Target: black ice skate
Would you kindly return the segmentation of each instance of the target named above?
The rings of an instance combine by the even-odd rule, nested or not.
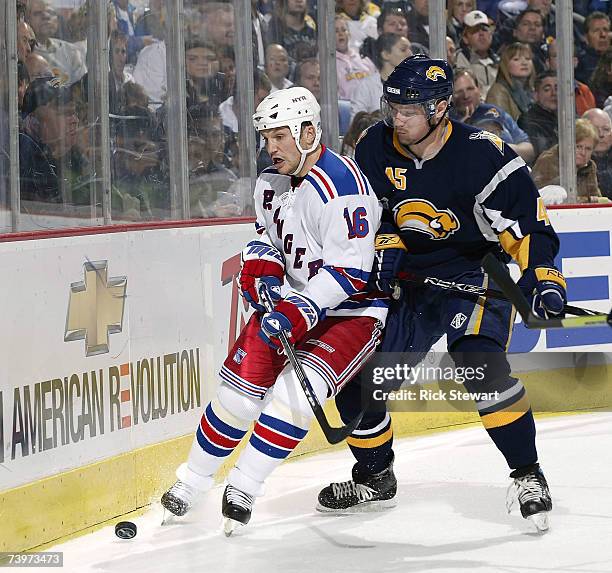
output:
[[[182,516],[186,514],[192,506],[198,491],[179,479],[169,490],[164,493],[161,499],[162,506],[171,513],[176,516]],[[164,522],[166,521],[164,516]]]
[[[395,506],[395,497],[397,490],[397,481],[393,472],[393,458],[387,468],[376,474],[364,474],[359,472],[357,464],[353,467],[352,474],[353,479],[345,482],[333,483],[321,490],[318,497],[319,502],[316,509],[321,512],[334,513],[349,513],[367,511],[374,511]]]
[[[508,491],[507,508],[509,513],[516,499],[518,499],[522,516],[526,519],[530,519],[541,533],[549,529],[548,514],[552,509],[552,502],[547,482],[538,463],[514,471],[509,475],[514,481],[509,487]]]
[[[255,498],[252,496],[236,488],[231,485],[227,485],[223,494],[222,507],[222,514],[224,518],[224,531],[226,536],[230,536],[237,526],[246,526],[250,519]]]

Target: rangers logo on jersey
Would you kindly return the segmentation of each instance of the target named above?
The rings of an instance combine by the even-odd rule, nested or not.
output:
[[[437,81],[440,77],[444,79],[447,79],[445,71],[441,67],[437,66],[430,66],[426,72],[426,76],[429,80],[433,81]]]
[[[411,230],[427,234],[434,240],[446,239],[460,228],[460,224],[456,215],[450,210],[442,210],[438,209],[429,201],[422,199],[400,201],[393,209],[396,224],[402,230]]]
[[[489,140],[498,150],[503,156],[504,153],[504,143],[502,139],[498,136],[490,132],[486,131],[481,131],[479,132],[470,134],[469,139],[472,140]]]

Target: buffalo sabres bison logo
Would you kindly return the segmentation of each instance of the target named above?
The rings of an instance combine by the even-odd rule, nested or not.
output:
[[[440,77],[446,80],[447,79],[445,71],[441,67],[433,65],[429,67],[426,72],[426,76],[429,80],[433,81],[437,81]]]
[[[421,199],[416,200],[406,200],[397,204],[393,210],[397,226],[402,230],[410,230],[425,233],[435,240],[439,240],[446,239],[460,228],[459,220],[451,210],[439,210],[431,202]]]

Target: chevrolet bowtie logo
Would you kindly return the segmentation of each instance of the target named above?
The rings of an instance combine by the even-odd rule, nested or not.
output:
[[[70,284],[70,296],[66,324],[64,342],[85,339],[86,356],[90,356],[109,352],[109,335],[121,332],[127,284],[127,277],[115,277],[108,279],[108,261],[89,261],[84,264],[84,281]]]

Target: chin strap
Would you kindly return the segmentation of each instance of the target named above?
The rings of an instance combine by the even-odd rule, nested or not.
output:
[[[312,146],[304,151],[300,143],[299,138],[295,138],[297,148],[301,155],[300,161],[297,167],[290,175],[296,176],[302,168],[305,162],[307,155],[312,152],[316,149],[320,141],[320,134],[317,134],[314,141]]]

